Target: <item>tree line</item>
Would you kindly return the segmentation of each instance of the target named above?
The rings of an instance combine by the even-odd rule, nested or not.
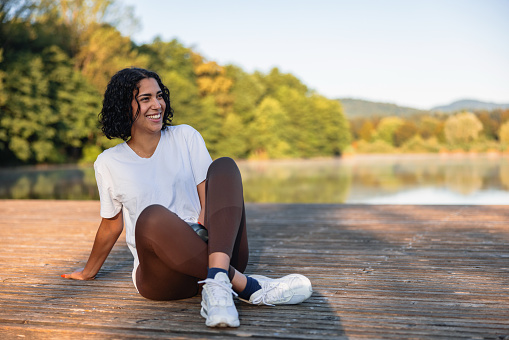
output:
[[[354,141],[350,150],[360,153],[424,152],[459,151],[488,152],[503,152],[509,149],[509,109],[497,109],[492,111],[481,110],[473,112],[461,111],[450,114],[440,113],[426,113],[403,117],[390,116],[386,117],[355,118],[350,120],[352,134]]]
[[[176,40],[167,41],[157,38],[148,44],[138,45],[120,32],[119,26],[136,27],[136,20],[130,8],[124,7],[112,0],[3,0],[0,4],[0,161],[1,165],[45,163],[92,162],[101,151],[122,141],[106,139],[101,133],[96,121],[102,102],[102,96],[108,81],[114,73],[125,67],[136,66],[156,71],[170,90],[170,98],[174,112],[174,124],[189,124],[201,132],[213,157],[222,156],[257,159],[326,156],[340,155],[351,143],[350,127],[339,102],[317,94],[291,74],[283,73],[276,68],[267,73],[257,72],[249,73],[234,65],[219,65]]]

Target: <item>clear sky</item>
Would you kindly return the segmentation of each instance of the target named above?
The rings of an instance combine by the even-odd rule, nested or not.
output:
[[[208,59],[223,64],[232,63],[249,72],[257,70],[267,72],[274,66],[285,72],[291,72],[310,88],[330,98],[350,97],[391,103],[425,109],[466,98],[509,104],[509,0],[329,0],[307,0],[209,1],[117,0],[133,7],[142,27],[130,36],[137,43],[151,42],[157,34],[166,41],[176,38],[187,47],[191,47]]]

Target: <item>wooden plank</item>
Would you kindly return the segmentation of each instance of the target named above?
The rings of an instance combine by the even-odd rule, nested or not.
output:
[[[148,338],[219,338],[238,337],[311,339],[355,339],[376,338],[385,339],[436,338],[503,339],[509,335],[509,210],[504,206],[433,206],[262,204],[247,204],[251,256],[247,272],[277,277],[292,272],[304,273],[313,281],[314,293],[309,300],[298,306],[253,306],[237,302],[241,323],[239,329],[209,329],[199,315],[200,297],[168,302],[147,301],[135,291],[130,278],[132,259],[122,235],[95,281],[83,282],[63,280],[60,275],[85,264],[100,220],[98,201],[80,201],[0,200],[0,339],[32,338],[43,339],[80,337],[93,339]]]

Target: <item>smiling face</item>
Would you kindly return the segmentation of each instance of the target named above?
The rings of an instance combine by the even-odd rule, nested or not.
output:
[[[138,91],[135,90],[133,94],[132,109],[135,120],[131,129],[131,135],[134,136],[141,133],[158,133],[161,131],[163,123],[163,116],[166,108],[166,104],[164,100],[162,91],[157,82],[154,78],[143,78],[138,84]]]

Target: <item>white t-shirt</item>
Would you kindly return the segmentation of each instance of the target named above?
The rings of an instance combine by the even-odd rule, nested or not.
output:
[[[197,185],[204,181],[209,167],[212,161],[202,137],[195,129],[187,125],[170,126],[161,132],[161,138],[153,155],[149,158],[141,158],[124,142],[101,153],[94,164],[95,173],[100,196],[100,215],[104,218],[110,218],[116,216],[122,208],[126,231],[126,242],[134,257],[133,281],[136,286],[135,273],[139,263],[135,241],[135,227],[138,216],[148,205],[157,204],[166,207],[186,222],[197,222],[201,209],[200,201],[197,190]]]

